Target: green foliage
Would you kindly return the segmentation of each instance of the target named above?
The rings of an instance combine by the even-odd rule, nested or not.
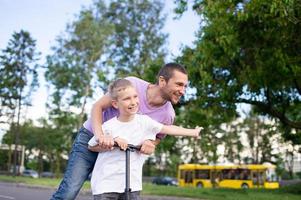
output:
[[[29,32],[21,30],[20,32],[14,32],[11,39],[8,44],[7,48],[2,51],[0,57],[0,75],[1,79],[0,86],[1,91],[0,96],[1,106],[0,117],[4,118],[4,122],[10,125],[13,130],[14,137],[11,141],[17,146],[20,142],[20,120],[25,114],[25,110],[24,108],[31,105],[31,94],[38,86],[37,78],[38,76],[37,70],[38,66],[36,63],[39,52],[36,51],[36,44],[34,39],[32,39]],[[14,155],[14,174],[17,174],[17,152],[15,148]]]
[[[21,31],[12,33],[12,37],[8,43],[7,47],[1,51],[0,60],[0,75],[1,79],[0,84],[0,102],[1,100],[0,118],[5,117],[4,122],[14,121],[16,116],[20,113],[23,106],[27,106],[31,104],[31,95],[34,90],[38,87],[37,76],[38,78],[37,70],[38,66],[36,62],[37,62],[39,53],[36,50],[36,42],[31,36],[29,32],[22,30]]]
[[[46,71],[45,76],[49,87],[50,97],[47,103],[47,107],[49,111],[49,120],[51,121],[53,128],[57,128],[55,141],[57,152],[51,154],[54,158],[58,158],[58,154],[70,147],[70,133],[74,133],[82,124],[86,117],[84,113],[86,104],[92,97],[96,89],[100,88],[104,91],[110,80],[116,76],[120,76],[137,75],[150,81],[153,82],[156,74],[158,70],[164,62],[165,52],[164,46],[167,35],[163,34],[161,31],[165,21],[165,16],[162,16],[163,4],[159,1],[150,1],[146,0],[140,1],[127,0],[119,1],[107,1],[100,0],[94,1],[91,6],[82,10],[74,21],[67,26],[66,32],[58,37],[56,45],[52,47],[52,54],[47,56]],[[73,108],[80,108],[80,115],[78,112]]]
[[[220,124],[225,121],[229,121],[233,117],[226,114],[218,112],[215,108],[219,109],[218,106],[205,108],[206,105],[201,108],[199,103],[203,99],[191,99],[190,102],[185,105],[178,110],[177,123],[180,123],[190,127],[200,126],[204,128],[201,132],[199,140],[189,139],[188,142],[185,146],[190,146],[193,150],[193,155],[191,159],[185,162],[189,162],[202,163],[204,162],[209,163],[216,163],[218,159],[217,149],[219,144],[220,146],[224,141],[217,135],[224,131],[220,128]],[[225,141],[226,141],[226,136],[224,137]],[[229,137],[228,142],[231,141]]]
[[[84,110],[88,99],[91,98],[95,87],[101,86],[105,80],[106,69],[101,63],[101,57],[104,53],[105,46],[108,45],[108,38],[112,31],[112,27],[108,21],[103,17],[106,7],[102,4],[98,4],[98,10],[92,9],[82,10],[76,20],[67,26],[67,36],[61,35],[57,40],[57,46],[52,47],[53,54],[48,56],[46,65],[47,69],[45,75],[47,81],[52,89],[51,100],[48,104],[48,107],[52,110],[51,115],[57,120],[62,120],[65,116],[65,112],[70,113],[70,109],[72,106],[81,107],[80,114],[77,125],[77,129],[82,124],[84,117]]]
[[[45,171],[44,167],[47,166],[44,162],[48,163],[48,169],[47,170],[55,172],[58,174],[64,169],[65,161],[62,157],[63,154],[68,154],[72,143],[74,139],[71,134],[70,128],[66,128],[66,126],[63,126],[59,129],[57,129],[48,124],[44,118],[40,120],[42,127],[38,127],[33,125],[32,121],[28,121],[23,124],[20,128],[21,133],[22,133],[20,137],[21,141],[21,145],[24,145],[27,152],[25,156],[25,166],[29,168],[37,170],[40,172]],[[2,143],[10,144],[9,142],[12,138],[13,134],[12,133],[13,129],[11,127],[3,137]],[[58,160],[60,162],[54,162]]]
[[[226,121],[230,115],[234,117],[237,103],[247,103],[255,106],[260,113],[279,119],[288,130],[284,135],[287,140],[300,144],[301,115],[300,111],[301,101],[301,75],[300,58],[301,40],[299,36],[301,32],[300,20],[301,2],[297,0],[283,1],[254,0],[248,1],[236,1],[228,0],[224,1],[196,0],[193,7],[202,19],[195,48],[187,48],[183,51],[183,55],[180,59],[188,68],[191,84],[197,91],[195,103],[200,110],[204,109],[212,111],[217,116],[224,116]],[[186,1],[178,1],[179,8],[178,12],[180,13],[187,8]],[[293,129],[297,130],[297,134],[292,135]]]
[[[158,62],[160,67],[164,63],[163,60],[166,55],[164,45],[166,41],[167,34],[163,34],[161,31],[164,25],[165,18],[162,14],[164,4],[158,0],[151,1],[147,0],[138,1],[130,0],[121,0],[123,1],[111,0],[106,16],[110,22],[114,25],[114,33],[111,38],[112,42],[109,51],[109,64],[114,67],[114,70],[117,76],[124,76],[129,74],[144,77],[144,74],[149,70],[154,71],[153,65]],[[152,76],[152,81],[155,79]]]
[[[90,8],[82,10],[76,20],[75,20],[67,26],[66,34],[57,38],[57,45],[52,47],[53,53],[47,57],[46,71],[45,76],[51,92],[51,98],[47,105],[50,110],[51,119],[57,122],[62,120],[61,124],[69,119],[64,119],[73,107],[80,108],[80,113],[76,128],[79,128],[84,120],[84,112],[86,104],[92,96],[96,88],[100,88],[104,90],[109,81],[116,75],[120,76],[137,75],[147,79],[154,79],[154,69],[158,69],[162,65],[165,54],[163,47],[166,36],[160,32],[165,19],[161,13],[163,6],[158,0],[153,3],[147,0],[141,1],[113,1],[107,2],[100,0],[94,2]]]
[[[7,155],[6,151],[1,150],[0,153],[0,170],[3,171],[7,170],[7,165],[9,160]]]
[[[278,192],[283,194],[285,193],[290,194],[288,193],[293,194],[295,194],[300,196],[301,194],[301,186],[300,182],[295,184],[282,187],[280,191]]]
[[[225,146],[225,150],[224,154],[228,161],[232,162],[233,163],[242,163],[242,160],[241,153],[245,147],[243,145],[241,141],[241,135],[240,133],[241,129],[235,124],[232,123],[226,127],[227,131],[221,131],[222,134],[223,132],[223,136],[220,138],[223,142],[224,148]]]

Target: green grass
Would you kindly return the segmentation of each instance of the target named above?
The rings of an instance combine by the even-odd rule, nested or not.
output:
[[[196,198],[200,199],[217,200],[301,200],[301,184],[296,185],[283,188],[277,190],[255,189],[242,190],[242,189],[204,189],[192,188],[183,188],[168,186],[158,186],[150,184],[144,184],[143,194],[155,195],[166,196],[176,196]]]
[[[160,186],[147,183],[143,185],[143,194],[148,195],[170,196],[187,197],[199,199],[218,200],[282,200],[301,200],[301,184],[293,185],[281,188],[277,190],[253,189],[244,190],[240,189],[209,189],[187,188],[183,188],[171,186]],[[24,177],[18,177],[6,176],[0,175],[0,181],[5,182],[23,183],[32,186],[53,187],[57,187],[59,184],[61,179],[54,179],[42,178],[36,179]],[[90,183],[86,182],[83,189],[90,190]]]
[[[42,178],[36,178],[38,179],[32,178],[19,176],[13,177],[12,176],[0,175],[0,181],[2,182],[6,182],[19,183],[26,184],[32,186],[39,186],[48,187],[52,187],[54,188],[58,186],[61,180],[61,179]],[[90,182],[86,181],[83,187],[83,189],[90,189]]]

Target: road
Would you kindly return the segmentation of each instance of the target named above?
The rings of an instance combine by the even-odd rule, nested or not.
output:
[[[48,188],[29,186],[21,184],[0,182],[0,200],[49,200],[49,199],[54,191],[54,189]],[[155,196],[142,196],[142,200],[190,200],[194,200],[196,199],[184,198],[169,197]],[[83,192],[75,199],[78,200],[93,200],[91,193],[87,192]]]

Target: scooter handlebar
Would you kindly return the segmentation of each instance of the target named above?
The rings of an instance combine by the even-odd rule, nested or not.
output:
[[[134,151],[140,151],[142,145],[138,145],[128,144],[127,150]],[[118,147],[119,149],[119,147],[118,143],[114,141],[114,147]]]

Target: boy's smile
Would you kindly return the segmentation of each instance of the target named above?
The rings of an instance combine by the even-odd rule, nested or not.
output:
[[[139,109],[139,100],[137,92],[135,88],[131,87],[127,87],[125,90],[121,91],[118,92],[118,95],[117,100],[113,100],[112,103],[114,107],[118,109],[120,114],[118,119],[121,121],[130,121],[138,111]]]

